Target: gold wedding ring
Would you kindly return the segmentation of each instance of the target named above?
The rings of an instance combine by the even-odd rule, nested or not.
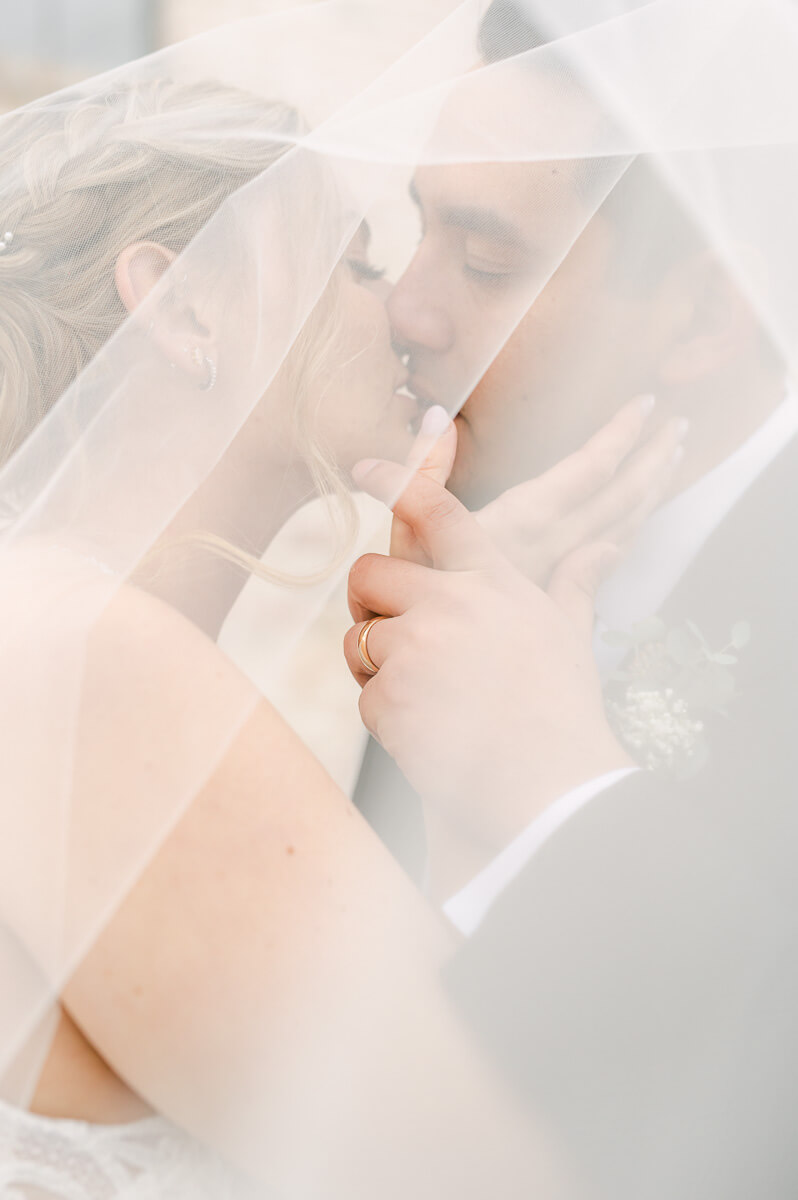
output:
[[[375,616],[366,622],[360,632],[357,642],[357,649],[360,660],[365,670],[372,675],[376,675],[379,669],[370,656],[368,650],[368,636],[373,626],[379,622],[388,619],[386,616]]]

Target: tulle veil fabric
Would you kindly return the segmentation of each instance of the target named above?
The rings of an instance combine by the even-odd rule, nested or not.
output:
[[[319,455],[331,466],[324,483],[333,512],[346,501],[349,467],[370,454],[412,463],[418,413],[431,398],[455,413],[632,164],[643,154],[698,238],[723,265],[762,324],[764,351],[792,370],[798,326],[795,243],[798,206],[798,14],[789,0],[523,0],[530,18],[546,32],[540,46],[515,51],[508,30],[505,51],[486,63],[479,45],[486,0],[329,0],[223,28],[35,103],[0,121],[0,225],[12,235],[0,255],[0,327],[18,321],[16,291],[23,286],[57,324],[67,316],[85,352],[74,379],[62,359],[30,357],[23,373],[56,361],[64,383],[38,379],[49,400],[15,443],[0,471],[0,760],[3,773],[0,860],[0,1075],[6,1100],[25,1105],[47,1048],[59,991],[208,778],[260,699],[258,689],[197,695],[192,737],[152,760],[147,796],[126,797],[125,782],[152,752],[145,715],[119,707],[130,761],[115,760],[110,780],[119,797],[104,813],[83,800],[83,783],[102,756],[94,745],[84,683],[98,629],[128,584],[169,577],[174,606],[189,613],[207,546],[163,536],[182,509],[203,487],[259,411],[270,473]],[[533,262],[494,322],[474,332],[479,347],[466,369],[450,361],[433,396],[418,402],[385,378],[384,360],[365,353],[377,337],[336,292],[353,240],[368,222],[372,256],[395,280],[412,260],[419,234],[418,213],[407,188],[417,170],[463,171],[536,168],[541,219],[528,195],[528,225],[540,231]],[[160,146],[197,174],[197,192],[213,183],[221,201],[146,298],[104,337],[95,336],[105,314],[69,312],[71,265],[89,252],[80,220],[86,189],[101,188],[109,226],[122,219],[130,196],[102,173],[124,143]],[[276,641],[268,671],[289,673],[308,629],[369,534],[370,508],[360,542],[347,542],[332,519],[315,566],[327,581],[294,594],[292,634]],[[366,403],[350,411],[325,409],[324,391],[289,415],[262,399],[284,379],[316,368],[329,381],[355,361]],[[56,237],[36,224],[36,213],[62,188],[66,211],[75,180],[75,226],[66,218]],[[474,282],[432,262],[426,286],[454,303]],[[29,120],[30,140],[53,138],[48,167],[12,150],[19,119]],[[223,496],[210,490],[202,508],[206,532],[228,531]],[[164,107],[148,99],[164,85],[200,97],[211,82],[219,101],[179,98]],[[240,167],[266,141],[281,149],[263,170]],[[615,213],[621,227],[639,220],[645,192]],[[289,547],[272,567],[302,575]],[[31,284],[58,278],[58,301]],[[578,357],[584,329],[575,318],[571,354]],[[12,382],[6,338],[0,370]],[[267,115],[254,127],[250,102]],[[570,380],[555,381],[567,398]]]

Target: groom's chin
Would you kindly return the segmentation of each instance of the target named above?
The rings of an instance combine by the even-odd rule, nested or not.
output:
[[[457,462],[447,482],[447,489],[471,511],[478,511],[503,491],[503,487],[494,485],[492,481],[487,480],[468,470],[459,468]]]
[[[478,510],[494,499],[509,486],[504,477],[504,473],[491,470],[485,456],[480,457],[479,448],[475,442],[467,420],[460,415],[454,418],[458,434],[458,447],[453,467],[447,483],[447,489],[472,511]]]

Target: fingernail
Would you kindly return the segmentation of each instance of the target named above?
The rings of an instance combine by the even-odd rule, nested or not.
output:
[[[379,465],[380,460],[374,459],[364,459],[355,464],[351,471],[352,477],[355,483],[359,483]]]
[[[683,439],[686,435],[690,427],[690,421],[686,418],[682,417],[677,420],[676,425],[676,433],[679,438]]]
[[[674,467],[679,465],[683,459],[685,453],[684,446],[680,444],[675,449],[672,456],[672,464]]]
[[[638,402],[642,411],[644,418],[647,418],[651,413],[655,407],[656,399],[653,394],[647,394],[639,397]]]
[[[450,423],[449,415],[443,407],[439,405],[434,405],[428,409],[424,415],[420,429],[420,432],[426,436],[435,437],[442,435],[446,430]]]

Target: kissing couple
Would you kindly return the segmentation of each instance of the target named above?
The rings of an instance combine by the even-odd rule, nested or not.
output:
[[[788,45],[778,8],[732,27],[708,5],[705,36],[677,104],[654,87],[684,33],[682,8],[671,1],[566,25],[559,5],[498,1],[488,6],[440,5],[312,6],[232,27],[10,114],[0,122],[2,443],[3,605],[2,1074],[0,1179],[21,1196],[465,1196],[630,1197],[791,1195],[796,1173],[789,1118],[795,1098],[794,862],[790,506],[797,417],[776,284],[786,265],[761,234],[781,211],[764,163],[741,210],[730,160],[751,167],[738,131],[718,157],[717,96],[751,46]],[[353,804],[265,696],[216,644],[247,579],[256,576],[317,611],[336,578],[346,579],[351,620],[343,648],[372,742]],[[314,497],[329,515],[329,562],[307,573],[273,559],[271,542]],[[354,532],[365,494],[393,510],[389,553],[358,554]],[[773,111],[752,101],[746,138],[764,146]],[[698,149],[683,156],[684,111]]]

